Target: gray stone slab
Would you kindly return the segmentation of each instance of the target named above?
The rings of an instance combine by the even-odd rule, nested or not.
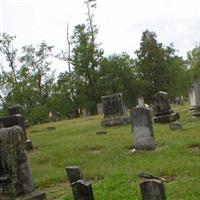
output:
[[[133,123],[134,141],[134,146],[136,150],[154,150],[156,147],[156,143],[154,137],[153,125],[152,120],[152,114],[150,109],[148,108],[136,108],[134,109],[133,110]]]

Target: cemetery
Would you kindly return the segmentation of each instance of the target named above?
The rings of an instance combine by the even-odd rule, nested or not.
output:
[[[193,12],[200,6],[195,2],[158,1],[152,2],[146,0],[138,1],[99,1],[95,0],[73,1],[35,1],[31,0],[5,1],[2,5],[2,17],[0,35],[0,200],[200,200],[200,45],[193,45],[199,43],[198,24],[200,17]],[[155,28],[158,34],[148,28]],[[178,13],[185,13],[180,18]]]
[[[34,145],[33,149],[27,154],[31,164],[23,164],[26,175],[22,180],[27,179],[25,186],[19,187],[27,193],[35,195],[40,199],[60,200],[83,199],[106,199],[111,199],[115,200],[122,199],[126,200],[137,199],[155,199],[149,191],[156,190],[160,191],[160,199],[199,199],[200,194],[199,187],[193,185],[199,183],[200,141],[200,124],[198,118],[192,119],[192,114],[188,112],[189,104],[183,105],[178,105],[172,108],[177,112],[179,112],[181,117],[179,121],[183,124],[183,128],[172,131],[167,123],[153,123],[152,112],[149,108],[141,107],[135,108],[133,112],[133,119],[132,124],[118,126],[114,126],[107,128],[101,127],[101,120],[104,115],[90,116],[90,121],[83,118],[53,122],[50,123],[32,126],[26,130],[28,138],[32,140]],[[0,128],[0,141],[7,129],[11,130],[12,128]],[[47,127],[56,127],[50,131]],[[23,129],[19,129],[22,136],[23,134]],[[96,132],[103,132],[103,134],[96,134]],[[12,137],[21,138],[16,135]],[[19,183],[21,179],[16,179]],[[13,176],[12,181],[16,180]],[[2,162],[2,153],[1,155],[1,164]],[[81,198],[81,195],[86,196]]]

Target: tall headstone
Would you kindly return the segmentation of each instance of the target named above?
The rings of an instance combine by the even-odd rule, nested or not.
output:
[[[175,121],[180,118],[180,117],[179,113],[173,111],[171,108],[168,95],[166,92],[160,91],[153,96],[154,106],[155,117],[154,118],[154,122],[167,123]]]
[[[98,103],[100,104],[97,104],[97,109],[98,115],[102,115],[103,113],[102,107],[102,103]]]
[[[104,117],[104,118],[102,121],[102,125],[105,126],[109,126],[120,125],[129,123],[130,120],[126,112],[125,106],[123,102],[122,93],[117,93],[115,94],[104,96],[101,97],[102,102],[102,106]]]
[[[31,173],[30,166],[28,159],[27,153],[25,149],[25,145],[22,138],[23,136],[23,129],[19,126],[12,126],[14,127],[6,128],[1,128],[0,131],[0,180],[2,177],[4,181],[5,178],[5,183],[3,180],[0,184],[0,196],[7,197],[16,197],[20,195],[24,195],[30,193],[34,190],[34,186]]]
[[[137,99],[138,105],[138,107],[144,107],[145,106],[144,101],[144,100],[143,96],[139,96]]]
[[[34,182],[33,184],[32,174],[28,157],[27,152],[25,148],[25,144],[23,140],[23,129],[19,126],[14,126],[7,128],[1,128],[0,131],[0,199],[5,200],[14,200],[19,197],[19,199],[34,200],[46,200],[46,194],[43,192],[35,191]]]
[[[192,111],[193,116],[200,116],[200,79],[195,82],[194,83],[190,89],[189,92],[189,96],[190,106],[189,111]]]
[[[137,107],[139,108],[134,108],[132,114],[133,124],[132,122],[134,137],[134,148],[137,150],[154,150],[156,147],[156,143],[154,137],[153,125],[152,118],[152,113],[151,109],[143,107]]]

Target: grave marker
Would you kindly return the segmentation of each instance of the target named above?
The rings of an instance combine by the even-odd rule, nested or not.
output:
[[[122,95],[122,93],[117,93],[115,94],[104,96],[101,97],[102,101],[102,106],[103,110],[104,118],[102,121],[102,125],[105,126],[112,126],[117,125],[128,124],[130,120],[126,112],[125,106],[123,102]]]
[[[132,116],[133,120],[132,127],[133,125],[134,141],[134,148],[137,150],[153,150],[156,148],[156,144],[155,142],[153,129],[152,116],[151,112],[153,112],[148,108],[143,107],[139,107],[134,109],[133,108]]]

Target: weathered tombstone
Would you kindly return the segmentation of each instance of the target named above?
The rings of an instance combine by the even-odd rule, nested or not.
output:
[[[23,130],[23,134],[22,138],[25,144],[26,142],[27,144],[27,137],[25,119],[23,106],[19,105],[14,105],[16,106],[8,107],[8,111],[9,115],[4,117],[1,117],[0,120],[1,127],[11,127],[17,125],[19,125]],[[27,145],[28,149],[26,150],[32,150],[31,147],[33,147],[32,143],[30,146],[30,142],[31,143],[33,142],[30,140],[28,140],[28,144]]]
[[[149,179],[145,181],[140,184],[140,187],[142,196],[142,200],[166,200],[166,198],[163,182],[159,180],[155,179]]]
[[[24,116],[24,110],[22,105],[16,105],[14,106],[8,107],[8,114],[11,115],[22,114],[20,115]]]
[[[195,82],[194,83],[190,89],[189,92],[189,96],[190,106],[189,111],[192,111],[192,115],[196,117],[199,117],[200,115],[200,79]]]
[[[98,103],[100,104],[97,104],[97,109],[98,115],[102,115],[103,113],[102,103]]]
[[[6,128],[11,127],[16,125],[20,126],[23,130],[23,134],[22,138],[24,142],[28,139],[27,138],[24,122],[24,117],[20,114],[14,114],[16,115],[4,116],[6,117],[1,117],[0,120],[4,128]]]
[[[93,190],[92,189],[92,185],[88,182],[84,180],[79,180],[77,181],[72,184],[72,188],[74,192],[75,196],[74,195],[74,200],[94,200]]]
[[[42,192],[35,191],[35,188],[33,182],[32,175],[26,149],[25,148],[25,144],[23,140],[23,129],[19,126],[14,126],[7,128],[1,128],[0,131],[0,199],[5,200],[10,200],[21,199],[29,200],[27,199],[34,200],[42,200],[46,199],[46,193]]]
[[[29,163],[27,155],[22,137],[23,137],[23,129],[19,126],[12,126],[14,127],[6,128],[1,128],[0,131],[0,177],[6,178],[8,180],[5,180],[4,185],[8,184],[7,185],[7,187],[0,185],[1,189],[0,196],[16,197],[17,196],[26,194],[31,193],[34,189],[34,187],[31,172]]]
[[[137,100],[138,104],[137,108],[138,107],[144,107],[145,106],[144,101],[144,100],[143,96],[139,96]]]
[[[133,119],[132,126],[133,127],[132,129],[134,133],[134,148],[137,150],[154,150],[156,147],[156,143],[154,137],[153,127],[152,118],[152,112],[149,108],[145,108],[139,107],[138,108],[134,108],[132,114],[133,115],[132,118]]]
[[[169,129],[175,131],[173,130],[181,129],[182,128],[182,124],[180,122],[176,121],[177,122],[173,122],[169,124]]]
[[[60,121],[61,119],[61,113],[59,112],[55,112],[54,116],[55,114],[55,119],[56,121]]]
[[[116,93],[116,94],[104,96],[101,97],[102,101],[102,106],[103,110],[104,118],[101,123],[102,123],[103,126],[109,126],[120,125],[129,123],[130,119],[127,115],[125,107],[123,101],[122,97],[122,93]]]
[[[82,114],[83,118],[87,118],[88,115],[86,109],[84,109],[86,108],[82,109]]]
[[[81,179],[83,179],[83,176],[80,170],[80,167],[78,166],[67,166],[65,169],[68,176],[68,177],[70,184],[71,184]]]
[[[160,92],[156,93],[153,97],[154,103],[154,111],[155,113],[154,122],[167,123],[175,121],[180,118],[180,117],[179,113],[173,111],[171,108],[168,95],[166,92],[158,91]]]

